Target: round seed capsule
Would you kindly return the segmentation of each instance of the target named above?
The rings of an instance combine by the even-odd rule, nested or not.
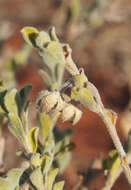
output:
[[[74,106],[70,104],[66,104],[66,105],[63,109],[60,117],[62,121],[63,122],[68,121],[72,122],[73,126],[74,125],[80,120],[82,115],[82,111],[77,108]]]

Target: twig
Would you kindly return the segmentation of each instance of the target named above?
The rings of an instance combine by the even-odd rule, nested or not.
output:
[[[120,157],[122,167],[126,177],[130,185],[131,185],[131,171],[129,165],[127,161],[126,154],[121,143],[116,130],[115,125],[116,121],[115,123],[112,122],[105,109],[101,101],[101,99],[97,90],[95,86],[88,82],[88,89],[81,94],[78,91],[79,95],[79,101],[83,104],[89,109],[99,114],[105,124],[108,131],[118,152]],[[80,73],[76,65],[72,59],[71,54],[71,49],[68,45],[64,45],[63,48],[65,55],[65,59],[66,63],[65,66],[67,70],[72,76],[76,76],[80,74]],[[91,103],[90,101],[91,95],[93,100],[95,96],[95,100],[96,104],[92,101]],[[89,90],[89,96],[85,94],[83,95],[84,92],[88,92]],[[68,81],[65,86],[67,85],[67,86],[69,85]],[[96,106],[96,110],[95,108]],[[79,87],[79,84],[78,85]]]
[[[109,133],[118,152],[121,160],[121,164],[124,172],[129,183],[131,186],[131,171],[129,165],[127,161],[126,154],[121,143],[116,131],[115,125],[113,124],[111,120],[106,113],[105,110],[101,110],[99,113],[100,116],[104,122]]]

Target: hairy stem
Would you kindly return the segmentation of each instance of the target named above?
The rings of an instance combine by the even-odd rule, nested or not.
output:
[[[103,188],[101,189],[104,190],[110,190],[114,184],[117,179],[120,175],[122,173],[123,169],[121,166],[122,165],[120,165],[114,175],[110,175],[110,173],[107,179]],[[127,163],[130,164],[131,164],[131,153],[127,153]]]
[[[115,124],[114,126],[111,120],[106,113],[105,110],[102,109],[99,114],[101,117],[106,126],[107,129],[112,139],[116,149],[117,149],[118,152],[121,160],[121,164],[126,177],[130,185],[131,185],[131,171],[129,165],[127,161],[126,154],[121,143],[116,131]]]

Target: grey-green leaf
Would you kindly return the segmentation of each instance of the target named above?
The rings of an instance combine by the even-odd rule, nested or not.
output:
[[[6,178],[0,178],[0,190],[14,190],[17,186],[19,183],[20,178],[23,172],[23,169],[17,168],[13,168],[15,169],[10,170],[8,173]]]
[[[48,33],[44,31],[40,31],[42,32],[39,32],[38,37],[37,35],[36,41],[35,41],[38,48],[42,49],[51,41],[50,37]]]
[[[0,190],[4,190],[2,189],[6,190],[9,190],[9,187],[8,180],[3,178],[0,178]]]
[[[33,152],[36,153],[38,145],[38,138],[37,140],[38,136],[39,128],[35,128],[35,127],[31,129],[30,129],[29,133],[29,137],[30,143],[32,147]]]
[[[52,41],[59,41],[59,39],[58,39],[55,31],[55,27],[51,27],[49,30],[49,34]]]
[[[43,180],[43,176],[41,170],[41,168],[39,167],[35,169],[30,176],[30,179],[32,183],[37,189],[38,190],[43,190],[44,188]]]
[[[53,80],[53,82],[59,82],[61,79],[62,78],[61,75],[63,74],[65,63],[65,59],[62,47],[60,43],[56,41],[51,41],[45,49],[44,47],[44,51],[39,54],[43,57],[43,60],[45,65],[48,69],[48,70],[51,74],[51,76]],[[56,70],[58,71],[59,69],[59,73],[60,77],[56,76]],[[59,68],[60,65],[60,70]],[[59,77],[60,79],[58,79]]]
[[[51,166],[52,162],[52,161],[51,157],[50,157],[46,155],[45,155],[40,159],[40,163],[43,174],[49,173],[48,172]]]
[[[10,112],[8,116],[9,118],[9,123],[8,127],[10,131],[18,140],[21,144],[25,146],[25,147],[28,152],[32,152],[32,150],[29,143],[28,144],[28,140],[23,127],[22,123],[17,114],[11,113]]]
[[[52,190],[52,187],[55,180],[56,176],[58,173],[59,169],[57,168],[49,172],[48,178],[47,181],[47,190]]]
[[[16,100],[17,96],[16,98],[17,94],[17,89],[13,89],[9,91],[8,91],[5,96],[4,101],[4,105],[5,103],[6,108],[10,114],[10,112],[11,112],[15,114],[18,114],[18,109],[17,98]]]
[[[64,183],[64,181],[59,181],[61,182],[56,183],[53,188],[53,190],[62,190],[64,186],[65,181]]]
[[[36,47],[35,40],[37,36],[39,33],[39,32],[36,28],[32,27],[24,27],[21,31],[22,34],[24,39],[29,45],[34,46]]]
[[[18,185],[19,181],[20,178],[23,172],[23,169],[17,168],[16,169],[12,169],[12,170],[8,172],[8,180],[11,187],[12,185],[12,190],[14,188]]]
[[[55,144],[54,135],[51,133],[53,132],[51,132],[47,140],[46,141],[44,151],[44,153],[48,153],[50,155],[54,154],[55,150]]]
[[[57,59],[57,63],[64,64],[65,64],[65,59],[62,47],[60,43],[56,41],[52,41],[52,43],[51,41],[47,47],[47,49],[51,54],[56,61]]]
[[[50,89],[52,85],[52,81],[51,78],[48,73],[41,69],[40,71],[39,69],[39,73],[43,79],[47,89]]]
[[[21,90],[19,93],[20,95],[20,112],[21,112],[23,108],[24,108],[26,103],[28,99],[28,97],[32,89],[32,85],[29,84],[27,85],[23,88]]]
[[[48,136],[50,131],[51,131],[51,123],[49,115],[45,113],[39,113],[38,117],[40,130],[40,135],[43,142],[44,144],[44,142]]]

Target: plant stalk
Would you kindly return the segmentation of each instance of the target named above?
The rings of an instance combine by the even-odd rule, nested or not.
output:
[[[129,165],[127,161],[126,154],[121,143],[119,138],[117,134],[117,132],[115,126],[112,122],[111,120],[106,113],[104,109],[102,109],[99,113],[100,116],[105,124],[108,131],[112,139],[116,149],[117,149],[118,152],[120,157],[123,170],[128,181],[131,186],[131,171]]]
[[[122,172],[123,170],[121,166],[120,164],[120,166],[115,174],[116,175],[110,176],[108,176],[108,177],[103,188],[101,189],[104,190],[111,190],[112,187],[115,182]],[[127,153],[127,160],[128,164],[131,164],[131,153]]]

